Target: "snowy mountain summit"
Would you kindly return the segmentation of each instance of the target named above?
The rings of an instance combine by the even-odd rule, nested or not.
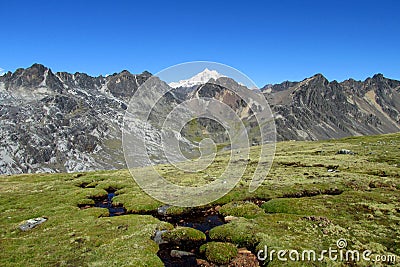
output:
[[[172,82],[168,84],[173,88],[184,87],[191,87],[193,86],[207,83],[210,79],[214,79],[215,80],[221,77],[227,77],[214,70],[210,70],[207,68],[201,72],[190,78],[186,80],[181,80],[178,82]]]

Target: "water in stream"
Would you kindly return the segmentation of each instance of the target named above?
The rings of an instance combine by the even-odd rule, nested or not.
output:
[[[111,217],[125,214],[126,213],[126,209],[124,207],[120,206],[116,206],[112,204],[112,199],[115,195],[115,193],[113,192],[109,192],[106,198],[95,201],[94,207],[107,208],[109,211],[109,216]]]
[[[197,266],[197,258],[199,258],[199,248],[203,243],[197,243],[189,245],[183,246],[178,246],[171,244],[167,243],[159,245],[159,250],[157,254],[163,262],[166,267],[186,267]],[[193,228],[203,232],[206,236],[206,242],[211,241],[209,235],[209,231],[213,228],[220,225],[224,224],[224,220],[222,216],[218,214],[210,214],[204,211],[192,212],[194,213],[185,214],[175,217],[163,217],[157,216],[161,220],[166,221],[176,226],[181,226]],[[184,256],[178,257],[171,255],[171,251],[175,251],[183,251],[193,253],[193,255]]]
[[[209,231],[215,227],[224,224],[224,219],[214,208],[204,210],[195,210],[186,214],[175,216],[168,216],[156,212],[149,213],[160,220],[168,222],[175,226],[181,226],[193,228],[205,233],[207,242],[211,241],[209,235]],[[199,252],[199,248],[205,242],[201,243],[188,244],[184,246],[179,246],[167,243],[160,243],[159,246],[158,256],[163,262],[166,267],[185,267],[198,266],[197,259],[202,258]],[[82,209],[93,207],[107,208],[109,212],[110,217],[123,215],[127,213],[125,207],[113,205],[112,200],[115,195],[115,190],[108,189],[107,197],[99,198],[94,198],[95,204],[93,205],[89,205],[81,206]],[[178,252],[184,254],[177,256],[173,254]],[[162,233],[159,233],[158,238],[162,238]]]

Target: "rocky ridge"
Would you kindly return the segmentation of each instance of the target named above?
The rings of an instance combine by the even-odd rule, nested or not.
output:
[[[54,72],[41,64],[35,64],[28,68],[6,73],[0,77],[0,174],[39,172],[72,172],[105,169],[117,169],[126,167],[121,145],[121,131],[124,115],[130,100],[137,88],[152,76],[148,71],[138,74],[132,74],[126,70],[107,76],[92,77],[84,73]],[[396,132],[400,131],[400,81],[385,78],[381,73],[362,81],[348,80],[341,82],[334,81],[329,82],[321,73],[300,82],[286,82],[279,84],[266,86],[260,90],[268,101],[274,113],[278,140],[315,140],[335,138],[356,135],[367,135]],[[156,109],[151,119],[156,122],[176,105],[187,99],[199,97],[209,97],[217,99],[230,106],[245,122],[247,128],[252,129],[254,122],[251,118],[251,110],[234,94],[223,86],[235,88],[242,87],[233,80],[226,77],[218,77],[218,83],[213,82],[187,87],[174,88],[161,102],[162,106]],[[190,151],[204,132],[212,136],[216,142],[225,142],[228,138],[219,124],[209,120],[198,120],[196,127],[201,129],[184,128],[182,132],[188,137],[181,140]],[[159,129],[153,128],[146,136],[148,142],[158,145],[160,138]],[[158,156],[159,152],[156,147],[152,152],[156,163],[162,163],[163,159]],[[139,132],[144,129],[144,125],[140,124],[134,129]],[[251,144],[259,144],[253,133]]]

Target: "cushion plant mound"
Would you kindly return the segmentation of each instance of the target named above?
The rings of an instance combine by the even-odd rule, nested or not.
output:
[[[296,214],[298,213],[295,206],[296,200],[284,198],[281,198],[277,199],[273,199],[265,203],[260,207],[264,209],[266,213],[283,213]]]
[[[207,260],[213,263],[220,264],[228,264],[233,258],[237,256],[238,250],[236,246],[231,243],[217,242],[210,242],[205,244],[200,247],[200,253],[205,254]]]
[[[254,221],[247,219],[243,218],[239,218],[229,223],[215,227],[210,230],[209,234],[211,239],[221,241],[231,242],[239,246],[247,247],[249,246],[253,246],[258,243],[257,233],[261,230],[258,224],[253,222]]]
[[[176,244],[180,244],[183,242],[201,242],[206,240],[206,235],[202,232],[198,230],[192,228],[186,227],[178,227],[174,229],[163,234],[162,236],[165,241]]]

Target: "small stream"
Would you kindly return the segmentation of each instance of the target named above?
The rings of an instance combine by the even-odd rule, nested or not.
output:
[[[112,204],[112,199],[115,195],[115,192],[108,192],[107,197],[108,198],[99,199],[96,201],[95,199],[95,202],[94,207],[107,208],[109,211],[109,215],[110,217],[117,216],[121,215],[126,214],[126,209],[122,206],[116,206]]]
[[[202,232],[206,235],[208,241],[210,241],[209,236],[209,231],[213,228],[220,225],[225,224],[223,216],[216,214],[210,214],[205,212],[199,211],[172,217],[162,216],[155,216],[160,220],[168,222],[172,224],[176,227],[176,226],[180,226],[193,228]]]
[[[200,258],[199,248],[203,244],[210,241],[209,232],[214,227],[224,224],[224,218],[215,212],[209,210],[198,210],[177,216],[164,216],[160,215],[156,217],[163,221],[169,222],[175,226],[180,226],[193,228],[206,234],[206,242],[187,244],[183,246],[179,246],[167,243],[159,244],[159,250],[157,254],[166,267],[185,267],[198,266],[197,259]],[[188,255],[177,257],[173,255],[176,251],[192,253]]]
[[[204,258],[200,255],[199,250],[200,246],[205,243],[210,241],[209,232],[214,227],[225,224],[224,217],[217,212],[215,208],[199,209],[195,209],[187,213],[175,216],[166,215],[165,212],[169,206],[161,206],[157,211],[147,213],[159,219],[159,220],[171,223],[175,227],[180,226],[193,228],[203,232],[206,236],[206,242],[186,244],[180,246],[167,243],[159,243],[159,250],[157,254],[166,267],[185,267],[198,266],[197,258],[198,259]],[[128,213],[123,206],[115,206],[112,202],[116,190],[108,189],[106,197],[98,198],[92,198],[95,202],[95,204],[78,206],[82,209],[94,207],[107,208],[109,212],[110,217],[123,215]],[[154,238],[155,242],[157,238],[162,240],[162,233],[160,232]],[[175,255],[180,252],[179,256]]]
[[[166,267],[180,267],[203,266],[217,266],[204,260],[204,256],[199,254],[199,249],[201,245],[207,242],[212,241],[209,235],[209,231],[215,227],[225,224],[224,217],[219,214],[217,207],[200,208],[196,208],[186,213],[178,215],[167,215],[168,205],[164,205],[153,211],[138,213],[144,215],[150,215],[162,221],[170,223],[175,227],[180,226],[193,228],[202,232],[206,235],[206,241],[194,243],[187,243],[179,245],[168,243],[162,240],[162,235],[166,230],[156,232],[152,239],[160,246],[157,255],[162,261]],[[92,198],[95,204],[86,204],[78,205],[79,208],[84,209],[94,207],[107,208],[109,212],[110,217],[127,214],[127,210],[121,205],[113,205],[112,200],[115,195],[116,189],[108,188],[106,196],[99,198]],[[231,262],[234,266],[261,266],[262,262],[257,261],[255,254],[255,248],[248,248],[250,251],[244,248],[247,252],[238,255],[235,259],[239,259],[237,262]],[[284,197],[298,198],[300,197],[320,195],[320,194],[335,195],[341,194],[344,191],[336,189],[331,189],[322,191],[309,191],[305,190],[297,193],[284,195]],[[266,199],[250,198],[252,199],[244,199],[259,206],[271,199]],[[88,188],[87,183],[79,186],[83,188]]]
[[[157,255],[162,261],[166,267],[193,267],[198,266],[197,261],[198,256],[196,256],[196,253],[198,253],[198,250],[192,249],[189,252],[193,254],[192,255],[177,257],[172,257],[171,254],[172,251],[180,251],[182,250],[187,251],[188,249],[187,247],[183,248],[180,248],[176,246],[172,246],[169,244],[160,244],[159,246],[159,250],[157,253]]]
[[[90,199],[93,199],[95,203],[93,204],[85,204],[79,205],[77,206],[81,209],[85,209],[93,207],[107,208],[109,212],[109,216],[112,217],[126,214],[126,210],[123,206],[119,206],[115,205],[112,203],[112,199],[115,195],[116,190],[112,189],[108,189],[107,192],[107,196],[98,198],[96,197]]]

